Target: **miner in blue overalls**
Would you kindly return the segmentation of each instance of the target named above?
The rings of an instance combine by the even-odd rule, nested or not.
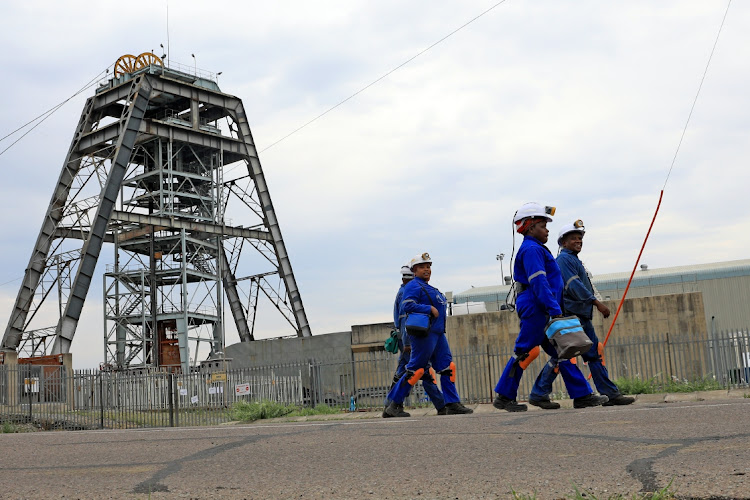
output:
[[[540,353],[540,346],[547,353],[562,375],[569,395],[573,398],[575,407],[597,406],[607,401],[606,397],[593,394],[590,387],[578,367],[569,360],[560,361],[556,360],[556,351],[545,336],[545,326],[550,318],[562,316],[562,299],[563,283],[559,267],[551,253],[544,244],[548,241],[549,230],[545,227],[554,213],[554,207],[544,207],[536,203],[526,203],[515,213],[513,221],[516,226],[516,231],[525,237],[515,259],[513,274],[517,293],[516,310],[520,320],[520,331],[515,343],[514,354],[508,362],[495,388],[497,395],[492,404],[497,408],[511,412],[526,411],[527,406],[516,401],[518,388],[524,371]],[[551,408],[559,408],[559,404],[547,400],[529,400],[533,405]],[[542,374],[536,379],[538,384]]]
[[[402,279],[402,283],[398,291],[394,304],[393,315],[394,313],[394,325],[398,332],[398,342],[399,356],[398,363],[389,392],[393,389],[406,371],[406,367],[411,355],[411,342],[408,334],[405,328],[404,322],[406,314],[402,308],[404,288],[407,283],[413,279],[414,275],[407,264],[400,269]],[[437,410],[438,415],[446,415],[446,409],[442,394],[433,379],[434,372],[431,368],[425,371],[430,373],[430,377],[422,377],[422,382],[425,393],[427,394]],[[385,411],[392,401],[386,398],[384,410],[382,414],[383,418],[387,418],[391,416]],[[410,416],[406,411],[404,416]]]
[[[598,391],[609,399],[603,406],[628,405],[636,400],[632,397],[623,395],[618,388],[610,379],[604,361],[604,345],[598,341],[592,322],[594,306],[606,319],[610,314],[609,308],[600,301],[586,268],[578,256],[581,251],[585,228],[581,220],[568,224],[561,229],[557,242],[562,249],[556,260],[561,270],[564,283],[564,312],[578,317],[585,332],[593,344],[590,350],[580,356],[588,365],[591,376]],[[533,393],[531,397],[546,398],[552,389],[552,384],[557,375],[555,367],[548,364],[543,370],[539,382],[534,389],[539,391],[538,395]]]
[[[391,402],[384,412],[391,417],[406,417],[410,415],[403,410],[403,402],[413,386],[420,380],[431,379],[430,364],[441,377],[442,396],[445,403],[445,415],[473,413],[473,410],[462,405],[455,385],[456,375],[456,367],[445,335],[446,309],[447,300],[440,291],[429,284],[432,261],[428,253],[423,253],[411,259],[409,264],[415,278],[405,285],[401,308],[407,316],[414,313],[430,315],[429,329],[421,336],[409,335],[411,343],[411,355],[406,367],[406,371],[388,394],[388,398]]]

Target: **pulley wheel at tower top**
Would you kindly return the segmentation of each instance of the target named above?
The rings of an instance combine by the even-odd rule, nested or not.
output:
[[[163,66],[163,62],[161,58],[150,52],[140,54],[136,59],[135,64],[135,70],[137,70],[153,65]]]
[[[126,54],[118,58],[114,66],[114,76],[117,77],[130,73],[134,72],[136,69],[136,63],[137,59],[136,56],[130,54]]]

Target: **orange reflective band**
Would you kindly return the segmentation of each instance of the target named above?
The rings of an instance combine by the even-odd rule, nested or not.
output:
[[[559,367],[557,364],[554,369],[554,373],[557,374],[559,373]]]
[[[419,368],[421,369],[416,370],[413,374],[407,381],[409,385],[414,386],[424,374],[424,368]]]
[[[455,362],[452,361],[449,366],[451,370],[450,382],[455,383],[456,377],[456,367]]]
[[[529,352],[527,357],[523,360],[518,363],[520,367],[524,370],[539,356],[540,352],[540,347],[536,346]]]
[[[578,364],[577,363],[577,358],[575,357],[570,359],[569,358],[570,363],[574,365]]]
[[[597,347],[598,353],[601,359],[601,362],[602,366],[605,366],[604,346],[604,344],[600,342],[599,342]]]

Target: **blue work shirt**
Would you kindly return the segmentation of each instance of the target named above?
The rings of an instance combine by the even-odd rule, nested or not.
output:
[[[393,312],[395,329],[401,331],[402,322],[404,318],[401,315],[401,303],[403,299],[404,284],[402,284],[398,290],[394,304]]]
[[[439,314],[438,318],[432,318],[429,333],[445,333],[445,328],[447,299],[437,288],[433,287],[420,278],[416,277],[403,286],[403,292],[402,307],[405,314],[416,312],[431,315],[431,305],[436,308]]]
[[[563,248],[560,254],[557,258],[557,262],[561,270],[564,283],[564,289],[563,298],[565,311],[588,319],[592,319],[593,308],[593,304],[595,297],[591,283],[587,273],[582,263],[577,254],[567,249]]]
[[[514,281],[529,287],[518,297],[517,302],[522,299],[521,295],[532,293],[536,303],[550,316],[562,315],[561,303],[562,305],[563,280],[557,263],[548,248],[534,237],[525,236],[517,254],[514,264]]]

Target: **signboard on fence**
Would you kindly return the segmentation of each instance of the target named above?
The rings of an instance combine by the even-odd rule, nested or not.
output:
[[[250,384],[248,383],[242,383],[244,384],[239,384],[235,385],[235,389],[236,395],[245,395],[250,394]]]
[[[227,376],[226,372],[219,372],[215,373],[211,373],[211,382],[226,382],[227,380]]]
[[[33,377],[29,378],[24,378],[24,393],[39,393],[39,377]]]

